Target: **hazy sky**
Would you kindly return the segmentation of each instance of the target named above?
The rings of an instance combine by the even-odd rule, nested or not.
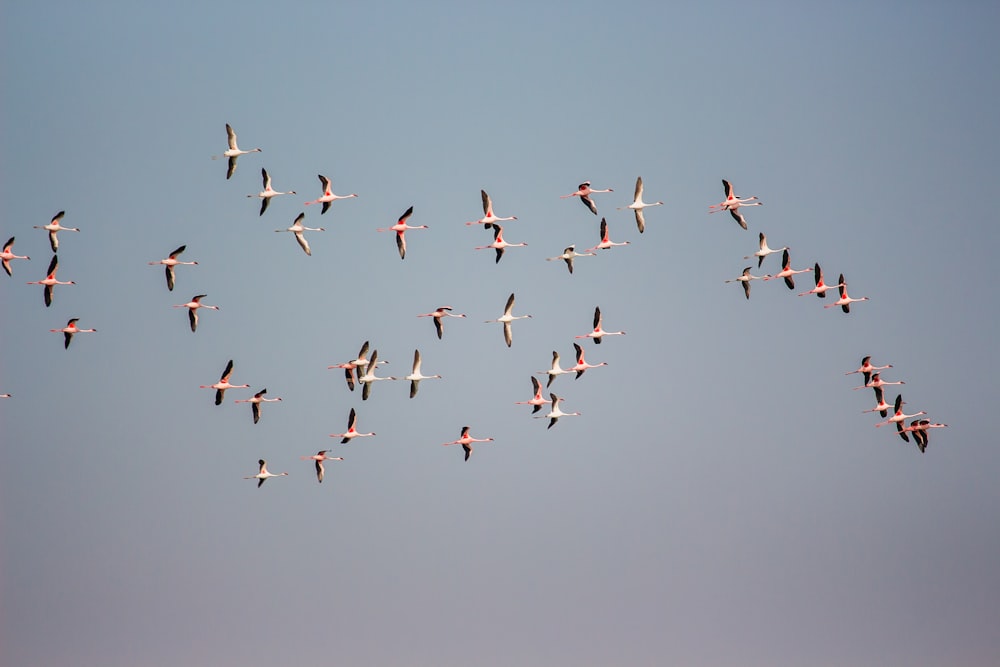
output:
[[[987,3],[700,3],[696,7],[583,1],[571,3],[110,3],[6,3],[2,10],[1,240],[16,235],[13,277],[0,274],[0,392],[14,395],[0,401],[0,664],[13,667],[124,667],[263,664],[388,666],[825,665],[987,666],[1000,663],[1000,450],[986,414],[998,405],[994,208],[1000,9]],[[829,283],[843,271],[853,296],[870,296],[847,315],[808,295],[808,273],[790,291],[779,281],[754,281],[750,301],[731,279],[752,263],[754,275],[779,271],[779,256],[751,262],[761,230],[773,247],[790,246],[793,268],[822,264]],[[588,332],[595,305],[620,336],[585,345],[588,362],[609,365],[553,382],[569,416],[550,429],[527,408],[531,373],[548,368],[554,349],[571,365],[573,336]],[[873,395],[851,371],[865,354],[892,366],[886,396],[941,423],[924,455],[875,422]],[[327,366],[351,359],[366,339],[384,360],[382,375],[407,375],[415,347],[431,375],[411,401],[404,382],[379,382],[366,402]],[[577,260],[575,274],[544,258],[598,243],[600,218],[566,195],[586,180],[615,192],[594,196],[621,247]],[[80,233],[60,232],[60,285],[47,309],[39,285],[52,254],[41,226],[60,210]],[[462,224],[481,216],[480,188],[492,195],[510,242],[527,242],[495,264],[488,231]],[[749,231],[707,208],[723,199],[721,178],[764,205],[746,209]],[[234,125],[242,148],[262,147],[225,179],[226,122]],[[642,236],[626,206],[640,174],[651,202]],[[407,259],[401,262],[386,227],[412,205]],[[318,174],[329,175],[338,194],[359,193],[320,216]],[[199,293],[222,310],[204,312],[194,335],[179,305]],[[231,358],[237,385],[217,408],[208,389]],[[511,291],[517,294],[513,347],[505,347],[498,318]],[[304,210],[313,254],[305,256],[284,229]],[[443,341],[423,314],[445,303],[468,318],[447,320]],[[156,260],[187,244],[172,293]],[[374,437],[338,444],[352,406]],[[285,195],[258,216],[262,166]],[[264,387],[273,398],[256,426],[241,399]],[[335,449],[322,485],[300,456]],[[67,351],[56,333],[71,316],[98,333],[77,335]],[[481,439],[468,463],[453,441],[465,424]],[[257,458],[289,475],[256,487]]]

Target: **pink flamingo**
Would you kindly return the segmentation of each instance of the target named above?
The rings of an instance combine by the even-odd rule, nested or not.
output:
[[[841,307],[844,313],[850,313],[850,304],[856,302],[866,301],[870,300],[869,297],[853,298],[849,297],[847,291],[847,285],[843,274],[840,274],[839,281],[839,288],[840,298],[834,303],[825,305],[824,308],[829,308],[837,306]]]
[[[623,246],[631,243],[628,241],[616,243],[610,240],[606,218],[602,218],[600,229],[601,240],[599,244],[586,250],[587,253],[597,250],[604,250],[612,248],[616,246]]]
[[[858,369],[844,373],[847,375],[858,373],[862,373],[866,386],[871,378],[873,372],[884,369],[893,368],[892,364],[888,364],[883,366],[875,366],[871,364],[871,355],[862,357],[861,365]]]
[[[353,392],[355,385],[354,373],[355,369],[364,369],[369,365],[369,361],[367,357],[369,346],[369,341],[365,341],[360,350],[356,358],[348,362],[327,367],[328,369],[341,368],[345,370],[345,375],[348,387]],[[377,361],[382,364],[388,363],[388,361]],[[362,374],[358,372],[358,378]]]
[[[229,360],[227,365],[218,382],[211,385],[202,385],[198,388],[207,388],[216,390],[215,403],[216,406],[221,405],[223,401],[226,389],[239,388],[250,388],[249,384],[235,385],[230,383],[230,378],[233,371],[233,360]]]
[[[310,460],[314,461],[318,483],[322,483],[325,474],[324,461],[328,461],[332,460],[339,461],[343,461],[344,457],[333,457],[326,455],[333,450],[320,450],[315,455],[307,456],[301,456],[301,460]]]
[[[75,281],[60,281],[57,279],[58,263],[58,255],[53,255],[48,268],[47,276],[43,279],[39,281],[30,281],[25,284],[33,284],[44,285],[44,301],[47,308],[52,304],[54,285],[75,285]]]
[[[266,467],[266,462],[263,458],[258,461],[259,467],[259,473],[253,476],[245,477],[243,479],[257,479],[258,483],[257,488],[260,488],[265,481],[271,477],[286,476],[290,473],[286,472],[278,473],[270,473]]]
[[[528,243],[508,243],[503,238],[503,227],[494,223],[494,241],[488,245],[474,248],[477,250],[492,248],[496,249],[496,256],[495,263],[499,263],[507,247],[525,247]]]
[[[710,206],[709,213],[725,211],[729,211],[734,220],[745,230],[749,229],[747,223],[743,215],[739,210],[740,207],[751,206],[758,206],[762,205],[757,196],[742,198],[737,197],[732,186],[727,180],[722,179],[726,198],[723,202]]]
[[[645,225],[644,218],[643,209],[647,207],[663,205],[664,202],[660,201],[650,203],[646,203],[642,201],[643,191],[643,182],[641,176],[637,178],[634,196],[634,201],[626,207],[618,207],[618,210],[630,209],[634,211],[637,226],[640,233],[644,232]]]
[[[567,370],[577,373],[575,379],[578,379],[587,369],[599,367],[608,365],[605,361],[594,365],[588,364],[585,360],[585,354],[583,349],[578,343],[573,343],[576,353],[577,360],[575,365]]]
[[[398,220],[396,224],[388,228],[378,228],[377,231],[381,232],[388,231],[392,231],[396,232],[396,243],[401,259],[405,259],[406,251],[405,231],[409,229],[428,229],[427,225],[413,226],[409,226],[406,222],[413,212],[413,205],[406,210],[406,211]]]
[[[529,405],[533,406],[532,414],[539,411],[543,405],[547,405],[550,401],[543,396],[541,384],[536,377],[530,376],[533,387],[534,394],[531,400],[515,402],[515,405]]]
[[[590,180],[580,184],[576,192],[566,195],[560,196],[560,198],[564,198],[579,197],[581,202],[594,214],[598,214],[597,208],[590,196],[595,193],[606,193],[613,192],[611,188],[599,190],[592,189]]]
[[[176,258],[185,251],[187,245],[182,245],[169,254],[167,258],[156,261],[147,262],[150,265],[161,265],[165,266],[165,273],[168,290],[173,291],[175,283],[175,276],[174,267],[178,265],[197,265],[198,261],[181,261]]]
[[[491,199],[485,190],[481,190],[481,194],[484,213],[484,217],[476,221],[465,222],[467,226],[479,224],[483,224],[486,229],[492,228],[494,222],[502,221],[517,220],[517,216],[503,217],[497,217],[494,213]]]
[[[341,199],[354,198],[358,196],[356,193],[341,196],[337,195],[332,192],[330,179],[323,175],[317,175],[323,187],[323,194],[316,200],[305,202],[305,206],[322,203],[321,215],[326,213],[330,207],[332,202]]]
[[[947,424],[939,423],[932,423],[927,419],[913,420],[907,428],[902,429],[901,436],[902,438],[902,432],[908,432],[912,433],[920,452],[924,454],[929,441],[927,430],[934,428],[944,428],[949,426]]]
[[[787,247],[788,246],[775,249],[768,248],[765,233],[759,233],[759,250],[751,255],[749,256],[744,256],[744,259],[750,259],[753,257],[758,257],[758,268],[760,268],[764,258],[770,254],[772,254],[791,249]]]
[[[533,418],[548,418],[550,421],[547,429],[552,428],[557,422],[559,418],[567,416],[579,416],[582,414],[578,412],[567,413],[562,411],[558,404],[564,400],[553,393],[551,393],[551,408],[549,414],[536,416]]]
[[[360,437],[369,437],[377,435],[373,432],[364,433],[357,431],[357,415],[355,409],[351,408],[348,421],[348,428],[347,432],[338,434],[330,434],[330,437],[342,437],[341,444],[348,444],[353,438]]]
[[[364,374],[359,376],[358,381],[364,385],[362,392],[362,399],[367,400],[370,394],[372,385],[377,381],[388,380],[393,381],[397,379],[396,377],[378,377],[375,373],[377,369],[378,361],[378,352],[376,349],[372,354],[370,362],[367,366]]]
[[[594,340],[595,344],[600,344],[603,336],[610,335],[626,335],[625,331],[605,331],[603,328],[603,320],[601,311],[599,307],[595,307],[593,322],[593,331],[587,334],[574,336],[577,339],[586,338],[590,338]]]
[[[60,221],[65,216],[65,211],[59,211],[49,224],[42,226],[34,226],[35,229],[43,229],[49,231],[49,236],[50,246],[53,252],[57,252],[59,244],[57,234],[58,231],[68,231],[79,232],[79,228],[70,228],[61,226]]]
[[[461,432],[461,436],[459,439],[446,443],[442,443],[442,446],[446,446],[458,444],[462,445],[465,455],[464,461],[468,461],[473,451],[472,443],[479,442],[490,442],[495,440],[492,437],[481,439],[474,438],[469,434],[470,428],[469,426],[463,426]]]
[[[20,259],[30,260],[30,257],[26,256],[19,256],[13,253],[12,249],[15,239],[13,235],[4,245],[2,251],[0,251],[0,260],[2,260],[2,265],[8,276],[12,276],[12,272],[10,262],[11,260]]]
[[[881,387],[873,387],[876,398],[876,404],[874,408],[862,411],[863,413],[878,412],[884,419],[887,415],[887,413],[893,406],[885,402],[884,397],[884,393]]]
[[[825,298],[827,290],[841,287],[842,283],[831,285],[827,285],[824,281],[822,270],[818,263],[815,263],[814,272],[815,287],[805,292],[798,294],[798,296],[802,296],[815,293],[818,298]]]
[[[272,186],[272,180],[267,171],[263,167],[261,171],[262,175],[263,190],[256,194],[248,194],[247,198],[258,198],[262,199],[259,215],[261,217],[268,207],[271,198],[281,195],[291,195],[298,194],[294,191],[283,192],[274,190]]]
[[[439,339],[441,339],[443,335],[443,323],[442,321],[444,317],[463,318],[468,317],[464,314],[454,314],[450,312],[454,309],[450,306],[442,306],[429,313],[419,314],[416,317],[433,317],[435,329]]]
[[[907,415],[903,413],[903,402],[901,394],[898,394],[893,407],[894,413],[884,421],[875,424],[876,427],[881,427],[882,425],[895,424],[898,432],[904,441],[910,442],[903,429],[905,419],[925,415],[926,411],[921,411],[917,413]]]
[[[787,249],[783,251],[782,262],[782,271],[773,275],[768,274],[763,277],[765,281],[778,278],[783,278],[786,285],[789,289],[794,289],[794,282],[793,275],[808,272],[812,269],[795,270],[791,268],[789,254]]]
[[[277,402],[282,401],[282,397],[272,398],[265,398],[264,396],[267,392],[266,387],[258,392],[251,399],[238,399],[233,402],[238,403],[251,403],[253,423],[257,424],[260,418],[261,410],[261,404],[265,402]]]
[[[872,374],[868,382],[866,382],[863,386],[853,387],[854,390],[869,388],[879,388],[892,385],[902,385],[906,383],[903,381],[899,381],[891,382],[882,380],[880,373],[877,372]]]
[[[68,349],[72,339],[75,334],[78,333],[97,332],[97,329],[79,329],[76,324],[80,318],[71,318],[64,328],[56,329],[50,329],[50,332],[64,334],[64,349]]]
[[[237,134],[227,122],[226,127],[228,142],[228,149],[221,155],[214,155],[210,158],[214,160],[224,157],[228,158],[227,180],[229,180],[235,171],[237,164],[237,160],[240,155],[248,154],[254,152],[262,152],[260,148],[255,148],[247,150],[240,150],[237,144]]]
[[[179,304],[172,306],[175,308],[188,308],[188,312],[191,331],[195,333],[198,323],[198,316],[197,311],[202,308],[217,310],[221,309],[216,305],[201,304],[201,299],[207,296],[206,294],[195,295],[187,304]]]

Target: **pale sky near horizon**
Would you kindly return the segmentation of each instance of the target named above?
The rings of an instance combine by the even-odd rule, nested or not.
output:
[[[1,241],[15,235],[13,276],[0,275],[0,410],[0,663],[5,667],[296,664],[479,666],[727,665],[984,666],[1000,663],[1000,449],[983,411],[997,405],[997,305],[991,269],[999,240],[989,179],[996,152],[1000,8],[983,3],[708,3],[686,6],[577,3],[183,3],[153,7],[112,3],[9,3],[2,8]],[[583,344],[588,362],[609,365],[553,382],[569,416],[550,429],[527,408],[531,374],[548,368],[554,349],[571,365],[574,337],[589,331],[595,305],[619,336]],[[847,315],[804,292],[812,280],[752,282],[751,298],[725,279],[779,271],[778,255],[755,267],[758,231],[775,247],[790,246],[793,269],[822,265],[829,283],[843,272],[853,297],[870,296]],[[886,397],[941,423],[924,455],[863,411],[875,402],[853,371],[865,354],[888,364]],[[379,382],[366,402],[329,366],[352,358],[366,339],[384,360],[381,374],[405,376],[416,348],[429,375],[412,401],[405,382]],[[59,232],[59,285],[48,309],[38,285],[52,255],[42,226],[59,210],[79,233]],[[508,242],[527,242],[495,264],[488,231],[462,224],[481,216],[480,188],[491,193]],[[722,178],[764,205],[745,209],[749,231],[707,208],[723,199]],[[545,258],[597,244],[601,216],[624,246],[577,260],[574,274]],[[387,227],[412,204],[407,258],[401,262]],[[626,205],[641,174],[650,207],[641,236]],[[194,335],[178,305],[203,292],[220,311],[203,311]],[[614,192],[595,195],[599,217],[565,195],[585,180]],[[226,122],[250,153],[226,181]],[[338,194],[359,193],[320,215],[318,174],[329,175]],[[497,318],[509,293],[517,294],[513,346],[505,347]],[[208,389],[231,358],[235,388],[217,408]],[[303,210],[313,254],[308,258],[283,229]],[[443,341],[422,314],[447,303],[468,318],[446,320]],[[258,216],[261,167],[286,191]],[[186,244],[172,293],[155,261]],[[338,444],[351,407],[374,437]],[[256,426],[241,399],[265,387],[272,398]],[[98,333],[77,335],[67,350],[56,333],[71,316]],[[453,441],[465,424],[481,439],[468,463]],[[333,448],[322,485],[302,456]],[[254,487],[259,457],[286,476]]]

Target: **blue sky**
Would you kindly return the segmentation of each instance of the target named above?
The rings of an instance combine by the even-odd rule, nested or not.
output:
[[[0,394],[0,430],[5,472],[0,488],[0,662],[8,666],[238,664],[249,661],[363,665],[989,665],[1000,660],[998,449],[983,410],[996,405],[997,323],[991,269],[998,237],[992,214],[998,10],[980,3],[704,4],[692,7],[584,2],[554,4],[186,3],[161,7],[60,3],[3,7],[2,234],[16,236],[14,276],[0,276]],[[749,302],[734,284],[763,230],[772,246],[790,246],[795,269],[821,262],[829,281],[844,272],[852,295],[872,297],[846,315],[774,282],[754,282]],[[574,416],[549,429],[530,417],[531,376],[588,330],[595,305],[623,336],[585,345],[588,361],[610,365],[552,384]],[[908,409],[943,423],[923,456],[864,413],[874,400],[850,371],[869,353],[901,387]],[[350,359],[366,339],[389,362],[383,374],[406,375],[415,347],[432,375],[412,401],[403,382],[378,384],[367,402],[327,366]],[[616,191],[594,197],[616,240],[632,244],[578,260],[573,276],[547,257],[597,244],[599,219],[565,195],[584,179]],[[49,309],[37,285],[51,256],[42,225],[61,209],[80,232],[60,234],[60,286]],[[488,232],[462,224],[480,216],[480,188],[492,195],[510,242],[528,242],[494,264]],[[722,178],[765,203],[746,210],[749,232],[707,208],[722,199]],[[229,182],[221,160],[227,121],[249,149]],[[320,196],[319,173],[358,199],[336,202],[326,215],[302,203]],[[641,237],[626,206],[640,174],[653,207]],[[222,310],[205,312],[195,335],[177,305],[202,292]],[[264,387],[284,401],[266,405],[259,425],[234,401]],[[383,228],[414,206],[405,262]],[[304,210],[312,233],[310,258],[280,229]],[[322,486],[300,456],[331,447],[346,461],[330,463]],[[218,408],[207,390],[231,358],[238,385]],[[447,321],[443,341],[421,314],[447,303],[470,317]],[[258,216],[261,167],[288,195]],[[173,293],[154,261],[187,244]],[[352,406],[375,437],[338,445]],[[516,292],[514,345],[508,350],[495,319]],[[449,442],[466,425],[483,438],[468,463]],[[78,335],[67,351],[55,333],[72,316],[99,333]],[[260,457],[287,476],[256,488],[251,476]],[[755,275],[780,269],[774,256]]]

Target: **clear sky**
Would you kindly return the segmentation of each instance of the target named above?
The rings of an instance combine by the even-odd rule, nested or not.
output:
[[[1000,9],[992,3],[612,3],[583,0],[571,3],[6,3],[0,11],[3,131],[0,148],[0,232],[24,256],[0,282],[0,405],[0,664],[13,667],[111,667],[262,664],[391,666],[824,665],[982,666],[1000,664],[1000,450],[986,414],[998,405],[994,196]],[[571,364],[573,336],[588,332],[595,305],[620,336],[585,345],[588,362],[609,365],[553,382],[571,416],[549,429],[530,415],[531,373],[548,368],[553,349]],[[912,411],[943,423],[923,455],[863,411],[875,403],[853,370],[865,354],[884,365]],[[779,271],[779,256],[751,263],[761,230],[773,247],[790,246],[794,269],[822,263],[828,282],[845,273],[852,296],[870,296],[846,315],[809,295],[810,275],[798,276],[794,293],[778,281],[754,281],[749,302],[730,277]],[[405,376],[416,347],[432,380],[411,401],[404,382],[379,382],[367,402],[327,366],[351,359],[365,339],[389,362],[380,372]],[[597,244],[599,217],[564,195],[586,180],[615,192],[594,196],[621,247],[577,260],[575,274],[544,258]],[[60,285],[48,309],[37,286],[52,255],[42,226],[59,210],[80,233],[60,232]],[[489,232],[462,223],[480,217],[480,188],[492,195],[510,242],[528,242],[494,264]],[[764,203],[746,210],[749,232],[707,207],[722,200],[721,178]],[[262,147],[225,179],[225,123],[234,125],[242,148]],[[626,206],[640,174],[651,202],[642,236]],[[413,205],[407,257],[401,262],[386,227]],[[199,293],[222,310],[204,312],[194,335],[178,305]],[[330,176],[336,193],[359,193],[320,216],[318,173]],[[509,293],[517,294],[513,347],[505,347],[497,318]],[[420,314],[446,304],[469,317],[447,321],[443,341]],[[308,258],[282,229],[304,210],[313,252]],[[217,408],[208,389],[231,358],[237,385]],[[340,456],[319,485],[305,456],[328,447]],[[156,260],[187,244],[172,293]],[[352,406],[374,437],[338,444]],[[258,216],[261,167],[285,195]],[[273,398],[255,426],[248,406],[232,403],[265,387]],[[482,438],[469,462],[451,442],[465,425]],[[72,316],[86,329],[65,351],[58,329]],[[289,475],[256,487],[257,458]]]

